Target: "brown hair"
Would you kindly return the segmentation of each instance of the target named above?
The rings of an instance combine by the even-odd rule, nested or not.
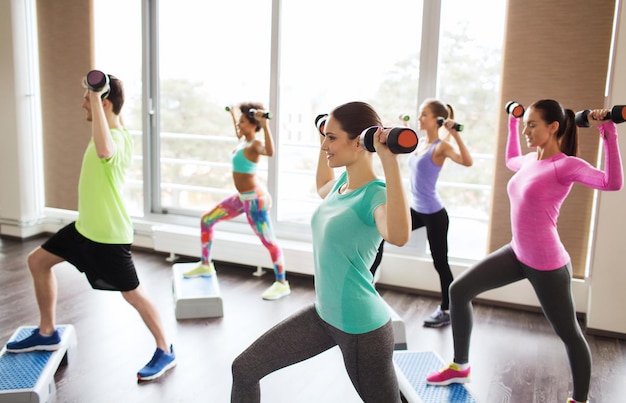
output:
[[[429,107],[433,114],[437,117],[441,117],[447,119],[454,119],[454,110],[450,104],[446,104],[434,98],[430,98],[423,101],[422,106]]]
[[[355,139],[366,129],[373,126],[383,126],[379,116],[372,106],[366,103],[357,101],[343,104],[333,109],[330,115],[339,122],[343,130],[347,132],[350,139]]]
[[[573,110],[569,109],[564,109],[556,100],[545,99],[534,102],[529,108],[533,108],[540,113],[542,120],[549,124],[556,121],[560,124],[557,133],[557,139],[561,152],[573,157],[578,155],[578,129],[575,123],[575,114]]]
[[[113,104],[112,110],[114,114],[119,115],[124,104],[124,92],[123,85],[122,81],[114,76],[109,74],[109,94],[105,98]]]

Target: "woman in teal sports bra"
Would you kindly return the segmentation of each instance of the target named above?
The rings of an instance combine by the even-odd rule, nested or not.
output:
[[[275,281],[262,295],[263,299],[270,300],[275,300],[290,294],[290,288],[285,275],[283,254],[277,243],[270,221],[269,212],[271,205],[271,196],[257,179],[256,172],[258,162],[261,156],[274,156],[274,144],[268,124],[263,105],[259,103],[242,103],[239,107],[241,114],[238,121],[235,117],[233,109],[229,108],[233,121],[237,137],[240,141],[234,150],[231,158],[233,167],[233,179],[237,193],[223,200],[211,210],[201,216],[201,243],[202,251],[201,260],[196,267],[182,274],[188,278],[206,276],[211,276],[215,271],[210,255],[214,234],[214,227],[218,222],[233,219],[244,212],[250,225],[270,254],[274,267]],[[255,134],[263,129],[264,135],[264,141],[257,139]],[[251,109],[256,110],[251,118],[249,114]]]

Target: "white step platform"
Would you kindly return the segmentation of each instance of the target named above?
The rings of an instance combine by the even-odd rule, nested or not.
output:
[[[61,346],[55,351],[38,351],[19,353],[11,353],[6,351],[6,343],[0,353],[0,403],[47,403],[54,402],[56,397],[56,388],[54,376],[59,366],[63,363],[67,363],[69,354],[77,344],[76,334],[73,325],[61,325],[56,326],[61,336]],[[29,336],[37,326],[23,326],[18,328],[8,341],[19,340]]]
[[[446,365],[439,355],[431,351],[394,351],[393,359],[401,393],[408,403],[476,403],[477,401],[464,384],[453,384],[446,386],[434,386],[426,384],[426,378],[430,373],[438,371]]]
[[[197,261],[192,263],[177,263],[172,266],[173,276],[173,292],[175,303],[175,315],[176,319],[210,318],[223,316],[223,305],[216,271],[211,277],[184,278],[183,273],[191,269],[197,265]]]
[[[407,343],[405,325],[403,320],[388,303],[386,303],[389,311],[391,315],[392,325],[394,333],[394,350],[405,350],[408,348]]]

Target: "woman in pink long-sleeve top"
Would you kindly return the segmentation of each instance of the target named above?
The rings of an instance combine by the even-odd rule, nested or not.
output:
[[[574,111],[564,108],[555,100],[540,100],[531,105],[525,113],[523,134],[529,147],[536,150],[522,156],[518,128],[520,118],[509,116],[509,134],[506,152],[506,166],[515,172],[506,188],[510,199],[512,239],[510,243],[497,250],[459,276],[450,286],[451,318],[455,352],[453,364],[427,377],[428,383],[434,385],[469,382],[469,351],[472,326],[472,299],[480,293],[527,278],[533,287],[546,317],[566,346],[573,378],[573,395],[567,402],[585,402],[588,398],[591,369],[591,353],[577,321],[571,290],[571,266],[570,257],[558,236],[557,223],[560,208],[575,182],[599,190],[620,190],[623,185],[623,173],[615,123],[603,120],[609,110],[601,109],[592,111],[588,117],[591,124],[597,126],[604,145],[605,170],[598,169],[577,156],[578,148],[578,130],[574,121]]]

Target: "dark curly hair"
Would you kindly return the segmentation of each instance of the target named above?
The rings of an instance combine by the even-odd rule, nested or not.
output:
[[[252,109],[261,110],[265,110],[263,103],[251,102],[240,103],[239,108],[243,116],[251,123],[256,125],[256,132],[260,131],[261,125],[259,121],[253,117],[249,117],[248,112]]]

